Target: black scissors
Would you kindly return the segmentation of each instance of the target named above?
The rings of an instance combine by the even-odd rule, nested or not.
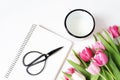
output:
[[[46,61],[48,58],[49,57],[64,47],[60,47],[58,48],[57,48],[51,51],[46,54],[44,54],[38,51],[31,51],[26,53],[23,58],[23,65],[27,67],[26,70],[28,74],[33,75],[37,75],[41,73],[44,69],[46,64]],[[41,70],[36,73],[32,73],[29,69],[33,66],[39,63],[41,63],[44,62],[44,64],[42,68],[40,69]],[[30,54],[32,54],[33,53],[37,53],[41,55],[39,56],[32,61],[28,64],[25,63],[25,61],[26,57]],[[40,61],[40,59],[41,59],[41,60]]]

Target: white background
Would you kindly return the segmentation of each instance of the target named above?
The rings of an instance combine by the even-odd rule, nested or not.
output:
[[[64,27],[64,19],[68,12],[74,9],[83,9],[87,10],[92,13],[96,21],[96,28],[94,32],[101,31],[102,29],[115,24],[120,25],[120,1],[118,0],[0,0],[0,77],[4,75],[7,70],[8,66],[10,65],[14,58],[21,44],[30,28],[32,24],[36,24],[38,25],[40,24],[45,26],[55,32],[73,41],[74,41],[74,49],[79,50],[84,45],[88,45],[92,36],[87,38],[88,39],[76,39],[70,36],[66,31]]]

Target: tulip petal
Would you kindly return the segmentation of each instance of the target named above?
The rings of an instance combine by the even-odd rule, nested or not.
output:
[[[109,31],[113,38],[118,38],[116,37],[120,36],[119,29],[117,25],[113,25],[115,26],[111,26],[108,28],[108,32]]]
[[[103,66],[108,62],[108,58],[106,54],[104,52],[101,51],[97,52],[98,53],[94,56],[93,60],[94,64],[96,64],[98,66]]]
[[[96,51],[98,49],[99,50],[100,49],[105,50],[105,48],[101,41],[97,41],[96,43],[92,45],[93,50]]]
[[[75,71],[75,69],[71,67],[72,68],[67,68],[69,69],[65,72],[68,74],[73,74]]]
[[[86,72],[87,71],[93,75],[96,75],[100,73],[100,68],[92,62],[91,62],[88,68],[86,68]]]
[[[84,62],[89,62],[93,55],[93,54],[90,48],[86,47],[85,46],[85,50],[84,48],[81,53],[79,53],[80,56],[82,60],[86,61]]]

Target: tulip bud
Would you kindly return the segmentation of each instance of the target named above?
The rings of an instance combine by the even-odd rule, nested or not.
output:
[[[86,67],[86,72],[87,70],[90,74],[95,75],[100,73],[100,67],[96,65],[92,62],[91,62],[89,66],[88,67],[87,69]]]
[[[111,34],[113,38],[118,38],[116,37],[120,36],[119,27],[116,25],[112,26],[111,28],[111,25],[108,29],[109,33]]]
[[[68,77],[64,76],[64,80],[70,80]]]
[[[98,49],[106,50],[105,49],[105,48],[103,44],[101,43],[103,42],[97,41],[96,43],[92,45],[93,50],[96,51]]]
[[[84,48],[80,54],[79,54],[82,60],[86,61],[84,62],[89,62],[90,60],[93,56],[93,54],[90,48],[86,47],[85,46],[85,50]]]
[[[96,64],[98,66],[103,66],[108,62],[108,58],[106,54],[105,53],[101,51],[97,51],[97,53],[94,57],[93,60],[94,64]]]
[[[75,71],[75,69],[71,67],[72,68],[67,68],[69,69],[65,72],[68,74],[73,74]]]
[[[75,72],[75,69],[71,67],[70,68],[69,67],[65,73],[71,75]],[[65,74],[64,76],[64,80],[70,80]]]

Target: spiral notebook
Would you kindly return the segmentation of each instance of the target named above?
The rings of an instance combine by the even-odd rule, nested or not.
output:
[[[24,41],[19,50],[13,62],[9,68],[4,78],[7,80],[19,80],[17,79],[22,80],[56,80],[57,76],[59,73],[67,56],[68,56],[69,52],[70,51],[72,46],[72,42],[68,40],[65,38],[64,38],[58,34],[42,26],[32,25],[32,26]],[[23,65],[23,58],[26,53],[30,51],[37,51],[41,52],[45,54],[57,48],[59,48],[60,47],[64,47],[61,49],[53,55],[48,59],[47,59],[45,68],[44,69],[40,74],[36,75],[31,75],[27,72],[26,68],[27,67]],[[36,58],[34,56],[30,58],[31,60]],[[37,69],[38,71],[40,67],[38,65]],[[29,60],[28,61],[29,63]]]

